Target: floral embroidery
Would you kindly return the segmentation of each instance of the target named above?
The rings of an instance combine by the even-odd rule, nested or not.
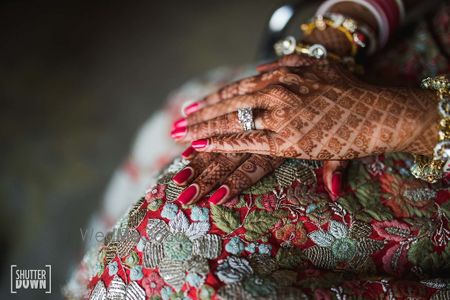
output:
[[[129,256],[125,259],[125,264],[130,267],[134,267],[135,265],[139,263],[139,257],[135,251],[131,252]]]
[[[226,244],[225,249],[228,252],[235,255],[239,255],[243,250],[244,252],[244,244],[239,237],[232,237],[229,242]]]
[[[145,196],[145,200],[149,202],[154,199],[163,199],[165,196],[165,192],[166,186],[162,184],[159,184],[155,186],[146,191]]]
[[[429,218],[431,215],[431,208],[433,208],[433,193],[429,194],[429,190],[426,182],[413,178],[409,179],[393,174],[385,173],[380,179],[382,189],[387,193],[384,202],[386,206],[390,207],[397,217],[411,217],[415,216],[420,217],[424,216]]]
[[[204,277],[199,275],[195,273],[189,273],[186,277],[186,281],[192,286],[197,287],[197,288],[203,285],[204,281]]]
[[[411,233],[411,231],[407,225],[396,220],[391,220],[393,221],[387,221],[374,223],[373,226],[374,230],[382,237],[388,240],[396,241],[398,242],[406,239]]]
[[[333,268],[340,262],[346,262],[352,268],[356,268],[360,267],[362,263],[366,263],[368,256],[381,248],[382,243],[366,238],[367,231],[370,232],[370,226],[363,224],[353,225],[350,229],[343,223],[333,220],[329,222],[328,232],[321,229],[314,231],[309,234],[310,239],[317,245],[305,250],[306,256],[311,260],[314,265],[328,269]]]
[[[280,270],[275,260],[267,255],[254,255],[250,257],[250,261],[246,259],[233,256],[219,262],[216,273],[217,277],[227,285],[219,289],[218,293],[221,299],[234,299],[238,298],[245,299],[265,299],[265,297],[272,297],[277,296],[281,299],[300,299],[305,296],[300,290],[296,290],[291,286],[296,280],[296,273],[290,271]],[[286,287],[279,290],[280,285]]]
[[[191,219],[194,221],[208,221],[209,219],[209,209],[207,208],[202,208],[197,206],[193,206],[191,212]]]
[[[150,200],[148,205],[147,208],[148,210],[153,211],[157,211],[161,206],[163,202],[163,200],[161,199],[152,199],[154,200]]]
[[[151,268],[158,267],[161,277],[178,291],[182,288],[186,278],[186,272],[195,272],[201,274],[206,274],[209,270],[207,259],[214,259],[220,254],[221,248],[221,240],[219,236],[212,234],[208,234],[210,227],[209,222],[194,222],[190,224],[187,218],[183,212],[179,212],[168,224],[158,219],[149,219],[147,226],[148,242],[144,250],[144,262],[145,266]]]
[[[270,254],[272,249],[272,246],[267,244],[262,244],[258,246],[258,250],[260,254]]]
[[[144,249],[145,245],[147,241],[148,240],[144,237],[141,237],[136,247],[138,251],[142,252]]]
[[[177,215],[178,211],[178,206],[172,203],[166,203],[163,208],[162,213],[161,211],[161,216],[170,220],[174,218]]]
[[[299,222],[296,224],[292,224],[290,223],[286,224],[275,231],[275,237],[280,240],[283,241],[283,245],[288,245],[292,244],[296,246],[299,246],[305,243],[307,239],[307,236],[304,228],[303,223]]]
[[[253,254],[256,250],[256,244],[254,243],[249,243],[246,247],[245,245],[245,250],[250,253]]]
[[[164,281],[163,280],[156,272],[152,272],[149,276],[145,277],[142,281],[142,285],[146,292],[146,295],[151,298],[153,296],[159,296],[161,290],[164,285]]]
[[[133,289],[150,299],[236,299],[306,299],[305,290],[328,297],[346,297],[350,295],[372,298],[381,298],[390,290],[396,295],[410,295],[423,293],[423,289],[408,282],[411,292],[407,291],[399,284],[381,277],[362,277],[380,270],[397,275],[408,271],[414,274],[439,274],[450,260],[448,217],[450,211],[447,190],[432,189],[427,186],[410,186],[398,193],[408,205],[426,200],[435,202],[429,209],[430,218],[397,219],[395,210],[382,201],[392,201],[392,195],[379,183],[388,176],[401,177],[402,163],[394,163],[394,159],[380,157],[379,162],[385,167],[375,180],[362,162],[350,167],[350,189],[356,189],[333,202],[325,195],[312,190],[316,183],[308,185],[296,180],[281,188],[273,182],[290,180],[289,174],[280,173],[257,186],[254,194],[248,193],[237,197],[226,206],[215,206],[208,203],[181,208],[166,197],[138,202],[127,216],[122,219],[98,256],[98,273],[92,274],[100,279],[91,294],[123,298]],[[133,236],[137,234],[141,237],[130,243],[120,238],[120,232],[129,232]],[[115,278],[106,286],[102,280],[103,276]],[[176,193],[175,189],[166,188],[164,193]],[[147,220],[144,234],[142,220]],[[349,277],[355,271],[360,277]],[[127,285],[119,275],[127,277]],[[335,272],[327,272],[322,269],[329,269]],[[368,289],[359,289],[366,284]],[[152,206],[158,199],[160,204]]]
[[[109,271],[108,269],[108,274],[111,276],[115,275],[118,271],[118,266],[117,261],[115,261],[108,264]]]
[[[134,267],[130,269],[130,279],[133,280],[139,280],[143,278],[142,267],[143,266],[134,266]]]

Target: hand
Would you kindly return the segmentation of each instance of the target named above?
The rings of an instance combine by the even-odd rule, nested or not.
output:
[[[244,190],[250,187],[260,180],[261,178],[270,173],[282,163],[284,159],[254,154],[227,154],[199,153],[191,148],[184,152],[184,157],[191,160],[190,163],[173,177],[173,181],[178,185],[183,186],[190,185],[178,196],[178,201],[183,204],[192,204],[204,197],[208,193],[217,189],[213,195],[209,198],[210,202],[216,205],[225,203]]]
[[[300,59],[304,66],[291,68],[282,67],[235,83],[210,96],[188,108],[188,117],[178,123],[179,127],[173,133],[173,137],[183,142],[193,141],[192,145],[199,151],[234,153],[253,153],[283,157],[326,160],[333,159],[351,159],[379,153],[404,150],[419,137],[425,127],[435,121],[428,112],[434,104],[429,93],[425,94],[420,90],[377,87],[363,83],[354,77],[341,67],[331,63],[312,64]],[[244,132],[237,118],[237,108],[250,107],[254,110],[256,130]]]

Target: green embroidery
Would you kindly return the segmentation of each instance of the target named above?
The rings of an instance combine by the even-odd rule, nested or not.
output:
[[[243,282],[243,287],[247,292],[253,296],[258,298],[265,297],[272,295],[275,295],[277,291],[277,286],[275,282],[269,278],[260,277],[260,276],[255,275],[253,276],[247,277]]]
[[[133,250],[127,258],[126,258],[124,263],[131,268],[138,264],[139,262],[139,258],[138,254],[134,251]]]
[[[415,265],[420,267],[424,273],[434,276],[441,276],[448,275],[450,271],[450,243],[448,243],[445,249],[440,253],[435,252],[433,244],[430,239],[426,236],[427,237],[421,238],[411,245],[408,252],[408,257],[409,261]]]
[[[337,239],[332,245],[331,249],[333,254],[337,261],[345,261],[349,260],[355,256],[356,252],[356,243],[354,240],[347,238],[340,238],[342,239]]]
[[[153,211],[157,211],[160,207],[162,205],[163,201],[162,199],[155,199],[151,201],[147,207],[148,210]]]
[[[254,241],[259,239],[271,229],[279,219],[280,216],[281,210],[276,212],[271,213],[261,210],[255,210],[248,214],[244,221],[244,227],[247,231],[244,237],[249,241]]]
[[[213,222],[217,227],[223,231],[228,234],[232,232],[237,229],[240,225],[239,214],[231,209],[221,206],[211,205],[211,215]]]
[[[192,253],[193,244],[189,238],[183,233],[176,233],[166,238],[164,245],[164,250],[168,257],[173,260],[178,261],[183,261],[191,257]]]
[[[279,265],[284,268],[291,269],[297,268],[299,265],[303,265],[304,262],[301,250],[299,248],[293,247],[285,248],[281,247],[278,251],[276,257],[276,259]]]
[[[359,162],[355,162],[349,168],[349,184],[354,192],[354,194],[344,196],[338,199],[338,201],[346,210],[350,212],[360,221],[369,222],[373,219],[378,221],[391,220],[393,217],[392,213],[389,208],[388,208],[380,204],[382,194],[380,184],[376,181],[373,180],[363,164]]]

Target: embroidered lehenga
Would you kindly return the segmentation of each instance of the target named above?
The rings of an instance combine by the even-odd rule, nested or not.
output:
[[[65,291],[67,298],[87,297],[93,299],[344,299],[352,298],[365,299],[450,299],[450,177],[432,185],[413,177],[410,172],[411,156],[399,153],[382,155],[351,161],[345,177],[342,196],[332,201],[323,187],[321,162],[289,159],[274,172],[223,206],[212,206],[206,199],[190,206],[182,206],[175,201],[182,189],[170,179],[188,163],[178,157],[154,177],[153,172],[181,150],[170,143],[158,150],[166,156],[155,153],[151,159],[144,158],[152,153],[144,140],[163,117],[157,116],[150,121],[139,137],[133,153],[116,175],[104,206],[110,212],[103,224],[111,223],[115,214],[110,206],[124,206],[126,196],[140,194],[144,185],[151,186],[113,227],[103,244],[91,246]],[[425,24],[421,24],[414,35],[388,50],[372,66],[372,74],[388,74],[413,84],[424,75],[449,71],[448,62],[442,54]],[[191,83],[175,93],[164,114],[176,120],[180,105],[188,99],[199,98],[243,73],[227,70],[212,74],[212,78]],[[443,9],[433,20],[444,43],[449,43],[449,9]],[[119,184],[127,190],[119,192]]]

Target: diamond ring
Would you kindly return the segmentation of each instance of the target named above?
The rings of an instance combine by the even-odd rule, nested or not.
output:
[[[238,118],[239,122],[242,126],[245,132],[246,131],[252,130],[256,129],[253,117],[253,112],[251,108],[239,108],[238,111]]]

